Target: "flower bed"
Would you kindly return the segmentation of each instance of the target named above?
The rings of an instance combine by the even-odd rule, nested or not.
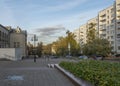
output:
[[[120,86],[120,63],[109,62],[103,61],[102,61],[87,60],[79,62],[78,63],[72,62],[65,62],[65,61],[60,63],[59,65],[73,74],[77,77],[78,77],[91,82],[94,86]]]

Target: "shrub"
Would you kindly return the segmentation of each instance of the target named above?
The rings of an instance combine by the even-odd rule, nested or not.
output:
[[[65,61],[60,63],[59,65],[65,69],[72,73],[77,77],[84,79],[91,82],[94,86],[120,86],[120,63],[109,62],[103,61],[102,61],[86,60],[85,61],[77,62],[79,63],[69,62],[65,62]]]

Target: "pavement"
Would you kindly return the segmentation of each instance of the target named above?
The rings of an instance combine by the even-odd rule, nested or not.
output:
[[[67,59],[45,59],[41,58],[43,59],[37,59],[37,60],[36,64],[33,60],[34,59],[27,59],[20,61],[0,61],[0,86],[74,86],[70,80],[55,68],[50,68],[46,65],[49,64],[56,64],[62,61],[64,61]]]

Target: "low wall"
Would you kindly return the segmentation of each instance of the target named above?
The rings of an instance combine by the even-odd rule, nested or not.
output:
[[[4,58],[2,59],[6,58],[4,59],[15,60],[21,60],[22,56],[22,53],[21,48],[0,48],[0,57],[1,59]]]

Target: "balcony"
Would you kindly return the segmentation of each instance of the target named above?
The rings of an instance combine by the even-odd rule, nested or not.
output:
[[[118,14],[117,12],[117,16],[119,19],[120,15],[120,11]]]
[[[117,24],[117,29],[120,30],[120,23],[118,26]]]
[[[106,31],[106,28],[100,28],[100,31]]]
[[[102,17],[104,18],[100,18],[100,22],[105,22],[106,21],[106,17]]]
[[[120,11],[120,6],[118,6],[117,9],[117,11]]]
[[[117,4],[117,11],[120,11],[120,4]]]
[[[105,13],[101,13],[100,16],[101,17],[105,17],[107,15]]]

